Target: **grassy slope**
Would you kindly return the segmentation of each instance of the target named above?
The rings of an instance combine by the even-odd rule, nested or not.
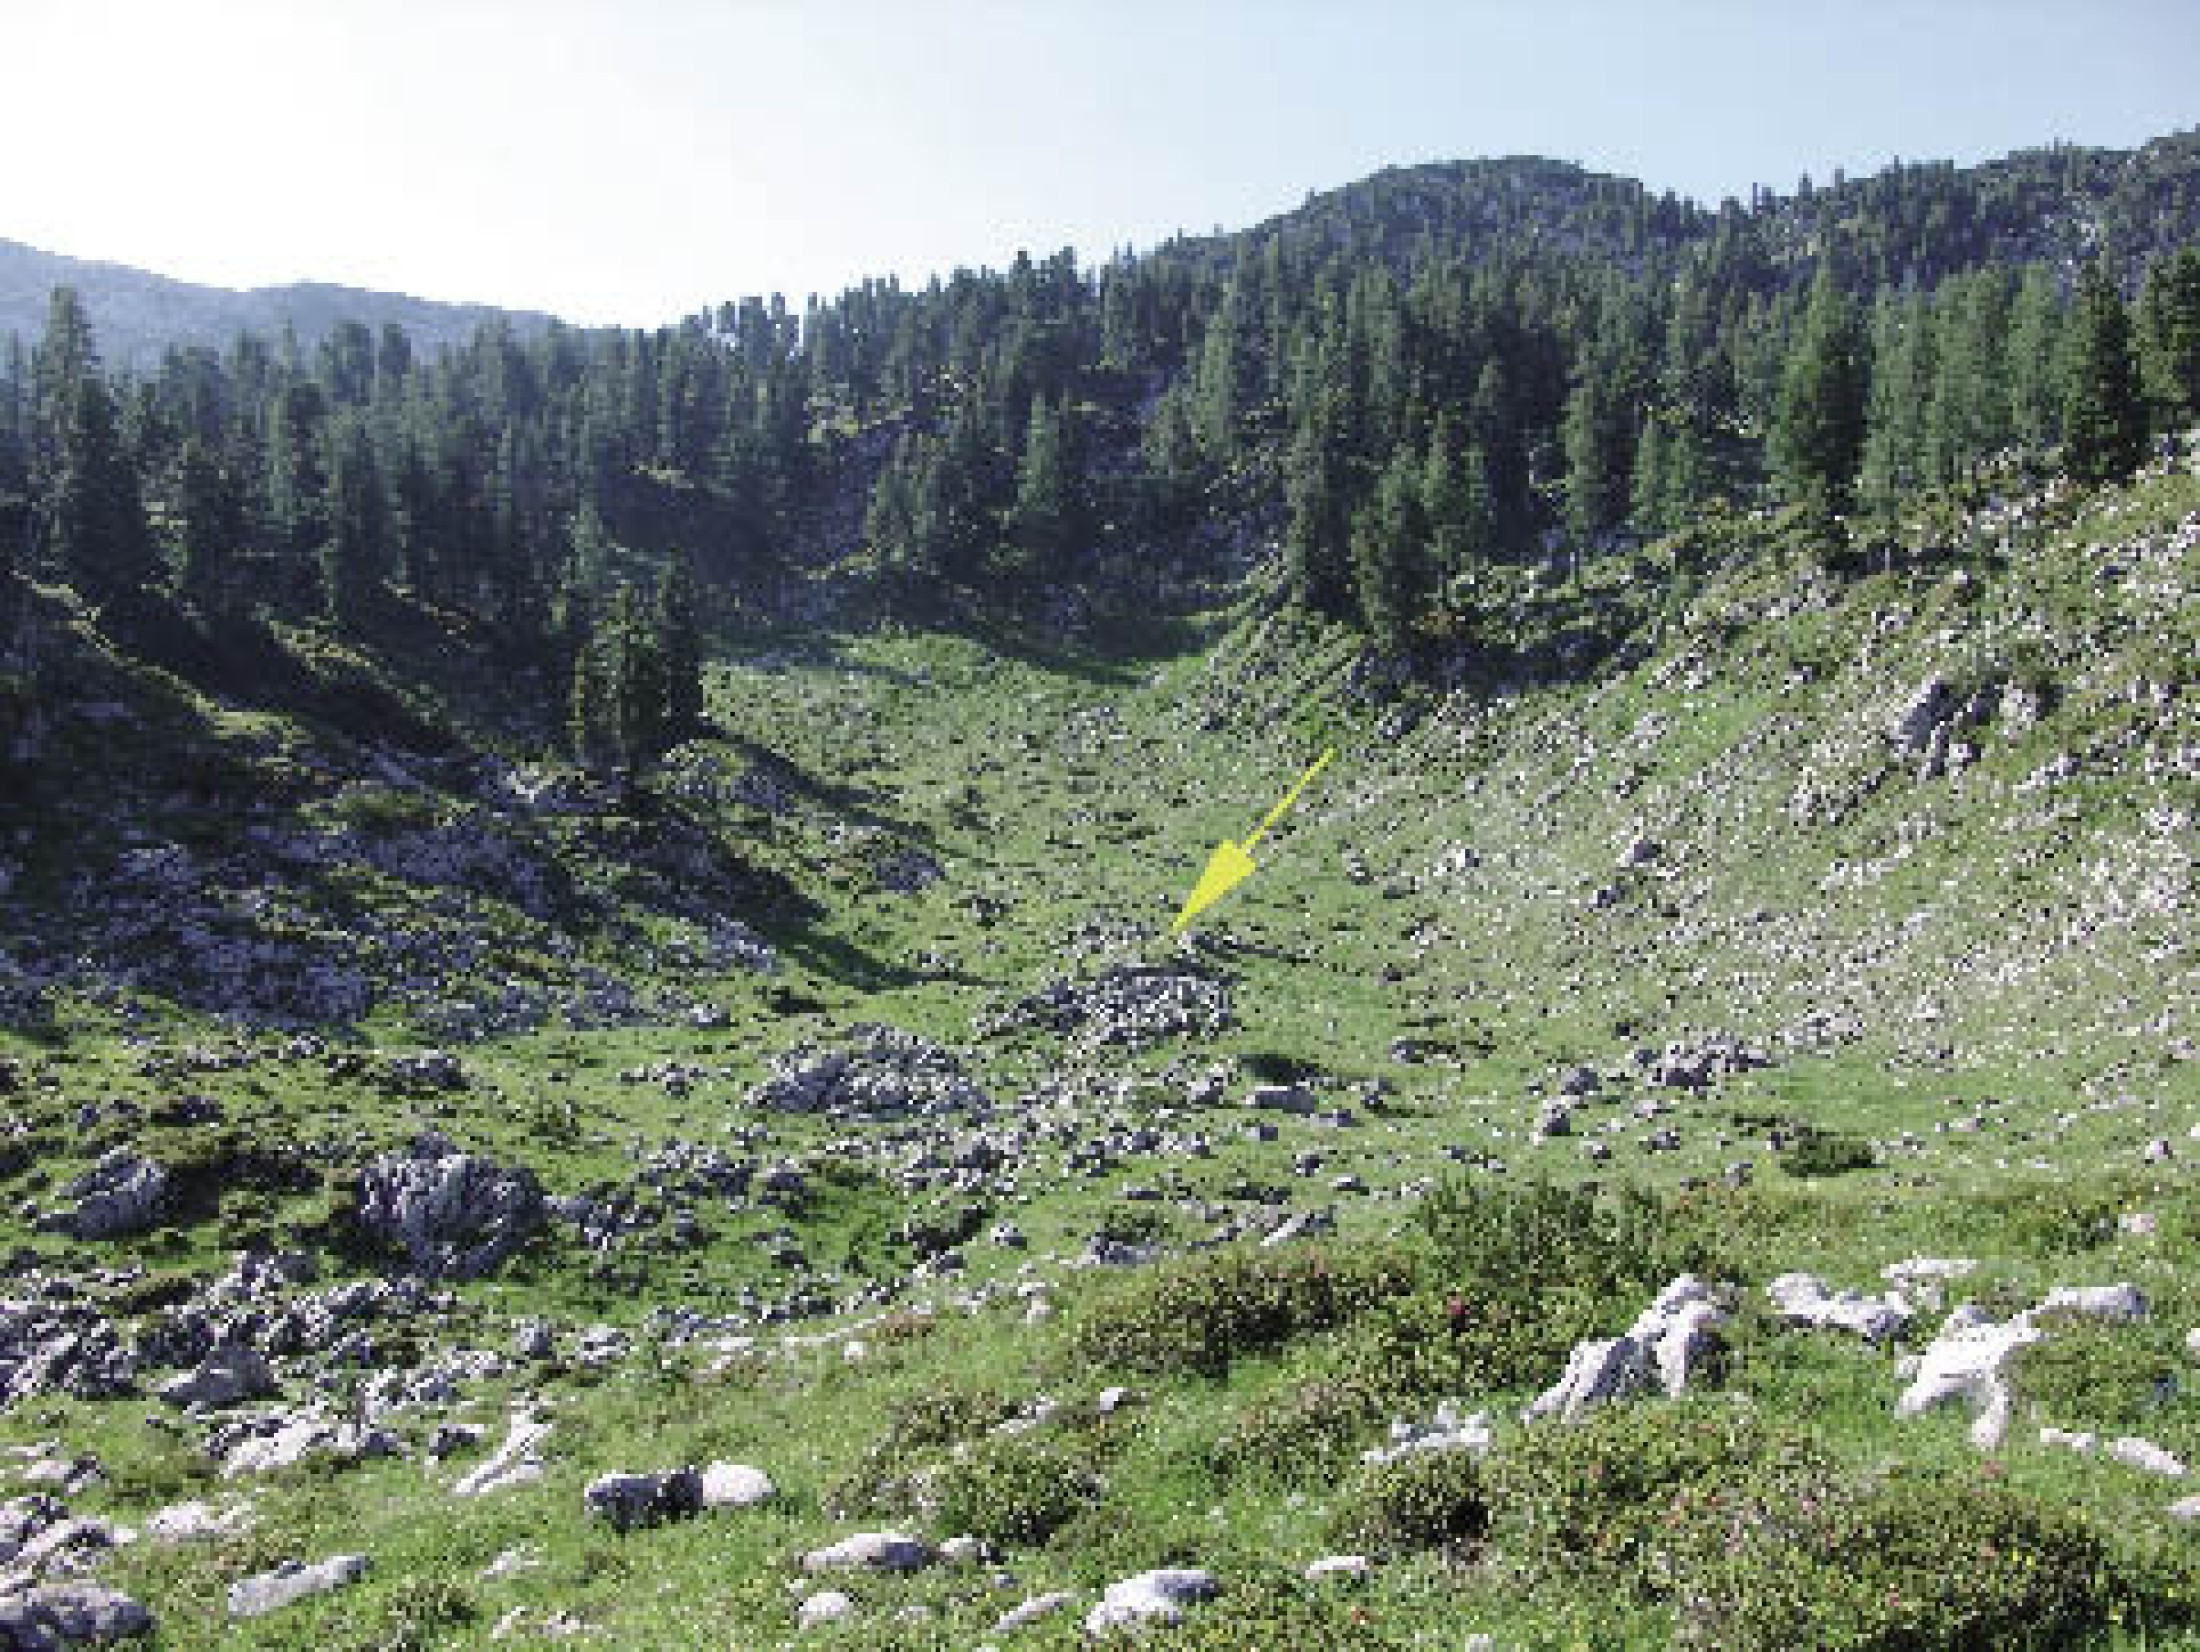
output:
[[[568,1612],[620,1645],[772,1644],[791,1633],[790,1554],[863,1523],[827,1507],[908,1397],[938,1390],[1077,1398],[1119,1377],[1072,1352],[1093,1291],[1061,1263],[1100,1227],[1194,1240],[1267,1186],[1338,1210],[1347,1238],[1403,1228],[1414,1190],[1461,1149],[1558,1175],[1676,1187],[1755,1160],[1755,1191],[1713,1198],[1735,1272],[1751,1283],[1798,1265],[1857,1286],[1916,1251],[1986,1257],[1977,1295],[2017,1303],[2048,1283],[2136,1278],[2155,1296],[2165,1357],[2200,1312],[2186,1255],[2187,1171],[2143,1165],[2139,1147],[2194,1120],[2190,871],[2196,733],[2191,685],[2200,485],[2188,473],[2153,479],[2036,535],[1919,573],[1836,580],[1746,525],[1747,568],[1722,570],[1718,534],[1606,571],[1566,601],[1591,620],[1671,583],[1638,664],[1583,681],[1453,698],[1419,719],[1351,703],[1349,647],[1277,620],[1232,628],[1212,650],[1037,659],[928,635],[756,644],[726,663],[713,691],[729,740],[689,755],[683,811],[812,913],[749,912],[784,950],[778,978],[677,964],[684,919],[634,908],[645,944],[603,953],[673,996],[724,1004],[726,1028],[538,1032],[481,1046],[471,1090],[426,1101],[390,1097],[298,1052],[187,1083],[225,1102],[236,1137],[304,1145],[313,1186],[228,1193],[137,1253],[158,1274],[204,1271],[247,1241],[324,1237],[348,1165],[424,1121],[539,1168],[557,1192],[627,1177],[643,1147],[755,1126],[757,1152],[829,1163],[831,1132],[813,1122],[751,1118],[740,1099],[775,1050],[881,1020],[968,1045],[971,1017],[1062,974],[1170,952],[1165,920],[1215,839],[1241,835],[1325,739],[1343,753],[1195,949],[1230,976],[1238,1027],[1201,1048],[1091,1052],[1028,1033],[986,1043],[974,1059],[989,1088],[1085,1135],[1152,1118],[1205,1130],[1214,1155],[1068,1176],[1047,1147],[989,1204],[1032,1236],[1027,1256],[971,1244],[969,1279],[1001,1294],[851,1365],[834,1343],[705,1377],[693,1349],[598,1380],[527,1371],[558,1419],[547,1482],[475,1506],[449,1502],[417,1463],[383,1464],[272,1488],[252,1538],[179,1554],[137,1548],[111,1574],[155,1603],[172,1644],[391,1644],[479,1640],[508,1608]],[[1137,1378],[1147,1399],[1092,1448],[1107,1467],[1103,1512],[1010,1563],[1012,1587],[977,1569],[871,1586],[849,1644],[966,1646],[1027,1589],[1094,1586],[1135,1565],[1197,1559],[1234,1582],[1247,1644],[1276,1644],[1278,1612],[1307,1643],[1453,1645],[1469,1626],[1528,1641],[1661,1639],[1662,1610],[1577,1581],[1532,1591],[1425,1556],[1386,1568],[1353,1604],[1278,1604],[1247,1581],[1324,1552],[1334,1477],[1228,1471],[1204,1447],[1302,1381],[1321,1342],[1238,1364],[1227,1379]],[[568,1247],[466,1291],[445,1337],[501,1347],[512,1315],[542,1310],[630,1323],[671,1302],[715,1313],[776,1284],[757,1238],[786,1227],[834,1284],[907,1265],[891,1229],[924,1200],[858,1175],[804,1209],[711,1218],[699,1249],[650,1240],[593,1269]],[[1810,1421],[1842,1460],[1973,1472],[1959,1418],[1892,1426],[1889,1355],[1745,1319],[1732,1383],[1769,1415]],[[1635,1120],[1636,1086],[1583,1115],[1614,1162],[1525,1135],[1555,1069],[1716,1027],[1766,1046],[1777,1063]],[[27,1242],[12,1209],[137,1124],[75,1121],[80,1103],[173,1094],[105,1016],[71,1010],[76,1037],[19,1053],[50,1085],[15,1101],[54,1156],[13,1178],[0,1239]],[[716,1456],[760,1462],[784,1488],[773,1509],[621,1540],[583,1527],[576,1492],[597,1471]],[[36,1401],[0,1418],[0,1437],[96,1447],[114,1479],[87,1504],[130,1514],[207,1487],[195,1454],[144,1423],[145,1405]],[[1968,734],[1978,760],[1928,780],[1885,739],[1891,714],[1933,672],[1969,688],[2009,679],[2053,691],[2036,727],[1999,717]],[[1287,1119],[1274,1142],[1184,1098],[1192,1076],[1261,1054],[1312,1063],[1364,1119],[1353,1131]],[[2020,1424],[2005,1472],[2142,1543],[2161,1526],[2162,1482],[2028,1444]],[[367,1586],[234,1633],[218,1615],[220,1582],[280,1558],[352,1548],[375,1556]],[[1771,1120],[1805,1119],[1874,1139],[1883,1167],[1808,1183],[1776,1171],[1761,1139]],[[915,896],[879,892],[877,861],[909,843],[936,854],[948,876]],[[719,781],[762,752],[794,803],[776,814],[725,800]],[[617,877],[616,839],[574,831],[560,846],[589,888]],[[681,1096],[616,1074],[664,1058],[720,1070]],[[2200,1415],[2181,1397],[2139,1429],[2192,1458]],[[1053,1281],[1065,1314],[1024,1328],[1016,1281]],[[542,1569],[492,1583],[480,1567],[516,1541],[542,1548]],[[2157,1212],[2159,1237],[2102,1239],[2088,1215]],[[1401,1036],[1436,1047],[1432,1061],[1393,1060]],[[911,1601],[939,1614],[929,1626],[886,1622]],[[200,1136],[151,1134],[153,1150],[184,1154]],[[1617,1331],[1641,1303],[1611,1301],[1600,1317]],[[370,899],[417,897],[367,875]],[[496,1424],[498,1384],[469,1412]],[[1638,834],[1661,852],[1622,868]],[[1347,1170],[1373,1191],[1331,1193]]]

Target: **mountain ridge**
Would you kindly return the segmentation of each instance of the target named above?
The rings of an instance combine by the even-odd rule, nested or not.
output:
[[[116,261],[84,259],[0,237],[0,336],[15,334],[28,344],[42,332],[49,293],[58,284],[76,287],[112,366],[151,369],[170,346],[224,349],[242,332],[277,337],[288,324],[307,350],[322,341],[339,321],[358,321],[376,329],[388,322],[403,327],[416,347],[431,353],[464,344],[483,326],[500,320],[522,338],[537,336],[557,319],[549,314],[482,303],[439,300],[316,279],[249,288],[232,288],[190,281]]]

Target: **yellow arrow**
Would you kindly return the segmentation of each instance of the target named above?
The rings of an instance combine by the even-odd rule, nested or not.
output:
[[[1332,760],[1336,752],[1332,746],[1312,765],[1242,844],[1226,839],[1213,852],[1205,870],[1172,925],[1172,933],[1180,932],[1201,912],[1210,907],[1255,870],[1250,850],[1289,809],[1304,789]]]

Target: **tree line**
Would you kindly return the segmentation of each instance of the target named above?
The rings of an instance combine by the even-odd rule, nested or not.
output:
[[[553,327],[526,342],[491,324],[464,347],[420,361],[401,329],[342,325],[308,351],[292,337],[172,351],[148,374],[104,372],[82,304],[58,289],[37,347],[0,352],[0,571],[69,582],[95,607],[211,617],[278,616],[371,640],[401,612],[462,612],[498,650],[568,684],[566,733],[577,756],[631,773],[696,725],[702,608],[770,581],[795,551],[857,554],[897,596],[978,601],[1078,580],[1097,552],[1136,559],[1220,518],[1275,534],[1292,596],[1402,651],[1472,614],[1491,568],[1672,531],[1715,505],[1792,501],[1829,530],[1870,533],[1912,499],[2014,451],[2093,482],[2129,472],[2153,436],[2200,417],[2200,147],[2175,142],[2114,165],[2093,151],[2046,151],[1977,169],[1895,167],[1876,179],[1703,209],[1547,161],[1386,172],[1254,230],[1081,265],[1069,251],[909,287],[874,281],[796,312],[778,298],[746,297],[653,331]],[[2074,215],[2096,224],[2107,251],[2074,271],[2062,245]]]

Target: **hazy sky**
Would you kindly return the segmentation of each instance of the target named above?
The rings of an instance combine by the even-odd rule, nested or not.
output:
[[[1,237],[233,287],[308,278],[553,310],[576,320],[653,324],[747,291],[832,292],[864,275],[931,273],[1074,244],[1088,260],[1174,232],[1248,223],[1392,162],[1534,152],[1628,174],[1705,199],[1916,158],[1974,159],[2056,139],[2121,146],[2200,121],[2200,4],[2193,0],[1863,0],[1808,6],[1783,0],[1425,0],[1024,0],[593,0],[0,0]]]

